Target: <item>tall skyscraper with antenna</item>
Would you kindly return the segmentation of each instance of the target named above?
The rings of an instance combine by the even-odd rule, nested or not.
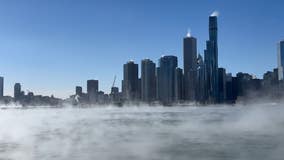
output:
[[[185,100],[191,100],[191,101],[195,100],[195,95],[197,76],[197,41],[191,34],[189,30],[186,36],[183,40],[183,54],[184,74],[184,96]]]

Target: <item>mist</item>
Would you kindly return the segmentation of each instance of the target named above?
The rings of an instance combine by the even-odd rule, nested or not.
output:
[[[223,159],[266,159],[282,159],[284,151],[284,111],[283,104],[277,103],[265,103],[254,105],[241,105],[229,106],[223,105],[200,107],[166,107],[158,106],[154,107],[146,106],[132,106],[120,108],[111,106],[95,108],[76,108],[72,107],[56,108],[51,108],[47,106],[39,108],[28,108],[24,109],[16,106],[6,106],[0,110],[0,159],[13,159],[31,160],[35,159],[78,160],[97,159],[104,160],[113,159],[120,160],[141,159],[170,160],[175,159],[179,160],[198,159],[202,160]]]

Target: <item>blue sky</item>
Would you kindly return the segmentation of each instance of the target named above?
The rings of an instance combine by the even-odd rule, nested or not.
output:
[[[28,89],[37,94],[52,95],[63,98],[73,93],[76,85],[82,85],[85,92],[87,79],[99,79],[99,89],[109,93],[114,76],[118,76],[116,86],[121,86],[122,72],[122,65],[130,59],[140,64],[142,58],[149,58],[156,62],[163,55],[171,54],[179,57],[179,66],[182,67],[182,39],[186,34],[188,28],[192,30],[192,35],[198,39],[198,51],[203,54],[205,42],[208,38],[208,16],[215,10],[220,11],[219,22],[219,66],[234,74],[239,71],[251,73],[261,77],[264,72],[271,70],[277,66],[276,44],[279,40],[284,39],[284,1],[280,0],[185,0],[83,0],[0,0],[0,73],[5,79],[5,95],[12,95],[14,82],[20,82],[24,90]]]

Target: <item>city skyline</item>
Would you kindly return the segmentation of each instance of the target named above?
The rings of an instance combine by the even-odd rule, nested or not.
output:
[[[55,46],[50,44],[49,40],[47,44],[39,49],[37,45],[34,49],[31,44],[36,44],[35,41],[22,41],[28,43],[18,44],[14,45],[24,50],[26,53],[12,49],[11,43],[7,44],[14,39],[18,40],[25,37],[20,34],[18,38],[14,35],[10,36],[9,32],[3,35],[9,40],[2,44],[0,48],[8,62],[1,62],[0,71],[0,76],[3,76],[5,80],[4,95],[13,95],[13,86],[16,81],[22,83],[22,88],[31,90],[38,94],[49,95],[53,94],[58,97],[65,98],[74,93],[74,86],[83,84],[83,91],[86,91],[85,81],[91,79],[96,79],[100,81],[99,88],[109,94],[114,75],[118,75],[118,79],[116,85],[121,89],[120,80],[122,80],[122,69],[121,65],[132,58],[138,65],[142,59],[149,58],[156,64],[162,54],[178,56],[178,67],[183,68],[182,60],[182,39],[185,37],[188,26],[192,31],[192,35],[197,38],[197,52],[203,54],[203,50],[207,47],[204,43],[207,39],[207,24],[198,26],[203,30],[199,31],[195,25],[199,20],[189,18],[188,20],[183,19],[184,17],[180,16],[187,24],[182,27],[175,27],[171,30],[169,27],[162,28],[160,32],[154,33],[149,32],[150,36],[144,37],[137,30],[137,37],[143,37],[143,42],[135,44],[136,48],[130,43],[114,47],[121,53],[121,49],[128,53],[117,56],[115,51],[110,51],[105,55],[95,52],[90,57],[82,58],[86,55],[78,50],[77,46],[69,48],[60,48],[64,46],[60,43],[54,47],[58,49],[57,53],[61,51],[65,52],[72,51],[72,52],[57,55],[51,52],[51,58],[40,49],[46,49],[47,45]],[[235,35],[235,33],[225,28],[227,20],[226,16],[231,13],[224,11],[226,7],[218,7],[208,9],[199,16],[207,23],[206,18],[215,9],[221,12],[221,18],[218,19],[221,24],[222,30],[219,31],[220,36],[219,45],[219,66],[227,69],[227,72],[232,72],[234,76],[239,71],[255,74],[261,79],[263,73],[277,67],[276,59],[277,55],[276,45],[282,38],[270,38],[274,40],[274,43],[268,43],[264,45],[259,45],[250,43],[252,48],[254,47],[258,50],[262,50],[262,54],[252,53],[261,65],[260,67],[258,63],[252,64],[249,63],[250,55],[247,55],[248,59],[244,59],[245,55],[244,53],[248,54],[247,52],[239,53],[239,58],[235,60],[234,50],[230,51],[224,49],[228,43],[224,43],[224,36],[228,38],[224,33]],[[151,37],[154,37],[154,41],[165,38],[162,31],[172,31],[165,34],[175,38],[168,41],[164,40],[152,47],[149,42],[144,41],[146,37],[151,41]],[[86,47],[106,42],[104,38],[100,36],[95,43],[82,44],[77,41],[79,46]],[[34,40],[45,41],[46,36],[42,39],[38,37],[40,34],[34,33],[31,38],[35,38]],[[231,38],[237,44],[231,48],[238,47],[238,43],[245,42]],[[167,47],[169,41],[179,44]],[[101,47],[102,53],[105,53],[110,49]],[[12,64],[7,56],[11,56],[15,60]],[[267,59],[267,64],[262,63],[262,56]],[[117,42],[114,33],[114,38],[109,41],[113,43]],[[130,36],[119,36],[123,41]],[[140,30],[142,34],[149,30],[149,27],[144,30]],[[232,25],[240,23],[240,20],[236,20]],[[74,31],[68,31],[70,34],[78,32]],[[94,59],[92,63],[86,59]],[[112,65],[108,63],[113,63],[117,59],[119,60]],[[4,30],[9,24],[4,24]],[[197,15],[189,12],[188,15]],[[122,46],[131,48],[131,51],[124,47]],[[280,32],[279,37],[284,37]],[[140,10],[142,10],[150,6],[146,6]],[[166,16],[161,15],[162,20]],[[66,38],[65,34],[60,38]],[[48,51],[56,51],[53,48]],[[136,56],[131,55],[135,51]],[[141,70],[139,66],[139,78]],[[263,53],[268,50],[270,53]],[[246,48],[247,44],[242,44]],[[37,55],[37,51],[42,52]],[[30,67],[25,67],[26,63]],[[50,71],[55,71],[51,75]],[[89,52],[96,51],[91,49]],[[77,39],[74,37],[71,41]],[[71,69],[65,69],[66,66]],[[244,22],[248,19],[244,18]],[[9,31],[13,31],[14,27]],[[153,31],[157,28],[153,27]],[[112,34],[115,32],[110,30]],[[8,55],[13,51],[12,55]],[[179,1],[178,5],[182,4]],[[23,53],[23,56],[18,55]],[[15,76],[16,72],[19,75]],[[63,26],[59,25],[59,28]],[[240,47],[240,51],[243,49]],[[4,51],[10,51],[7,53]],[[236,63],[242,63],[241,65]],[[104,74],[101,72],[107,72]],[[107,60],[104,62],[100,61]]]

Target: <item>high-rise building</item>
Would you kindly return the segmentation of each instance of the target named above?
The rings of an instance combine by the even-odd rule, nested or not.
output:
[[[141,99],[146,102],[150,102],[155,100],[156,96],[156,76],[155,74],[156,66],[154,62],[148,59],[143,59],[141,63]]]
[[[226,99],[225,97],[226,102],[230,103],[234,103],[233,94],[233,86],[232,81],[233,77],[232,79],[232,75],[233,74],[230,73],[226,74],[226,97],[225,95]]]
[[[175,99],[176,101],[180,101],[183,100],[184,96],[183,81],[183,70],[180,68],[176,68],[175,73]]]
[[[247,73],[238,72],[236,76],[237,76],[237,84],[238,96],[246,96],[248,94],[248,90],[250,86],[248,85],[250,85],[250,81],[253,79],[252,75],[251,75]]]
[[[159,67],[157,70],[157,85],[158,98],[160,102],[166,105],[169,105],[174,101],[175,97],[175,72],[177,65],[177,57],[175,56],[162,56],[159,60]]]
[[[203,104],[204,103],[205,103],[207,99],[207,95],[206,92],[207,94],[206,79],[206,73],[205,75],[206,71],[205,64],[204,64],[202,56],[201,57],[200,53],[197,59],[198,66],[197,67],[197,75],[196,92],[196,101]]]
[[[283,40],[279,42],[278,45],[278,56],[277,54],[278,62],[278,78],[279,80],[283,80],[284,76],[284,40]]]
[[[197,45],[196,38],[192,37],[189,32],[186,37],[183,40],[183,53],[184,71],[184,86],[185,100],[191,100],[191,101],[195,100],[196,95],[195,94],[196,89],[197,73]]]
[[[218,103],[224,103],[226,96],[226,72],[224,68],[218,68]]]
[[[208,90],[209,101],[215,103],[218,101],[218,93],[219,95],[218,88],[218,41],[217,22],[217,16],[215,15],[211,15],[209,18],[209,39],[206,43],[206,49],[204,53],[205,54],[206,74],[206,78]]]
[[[0,98],[2,98],[4,94],[4,78],[2,77],[0,77]]]
[[[21,84],[19,83],[15,83],[14,88],[14,96],[15,100],[19,100],[20,99],[22,94],[21,89]]]
[[[99,81],[97,80],[88,80],[87,83],[87,92],[89,100],[90,103],[94,103],[97,102],[98,90],[98,85]]]
[[[125,64],[124,63],[123,70],[123,94],[125,99],[128,100],[138,100],[139,94],[138,70],[138,64],[136,64],[132,61],[130,61]]]
[[[81,96],[82,96],[83,92],[82,91],[82,87],[80,86],[76,86],[75,92],[76,90],[76,95]]]

